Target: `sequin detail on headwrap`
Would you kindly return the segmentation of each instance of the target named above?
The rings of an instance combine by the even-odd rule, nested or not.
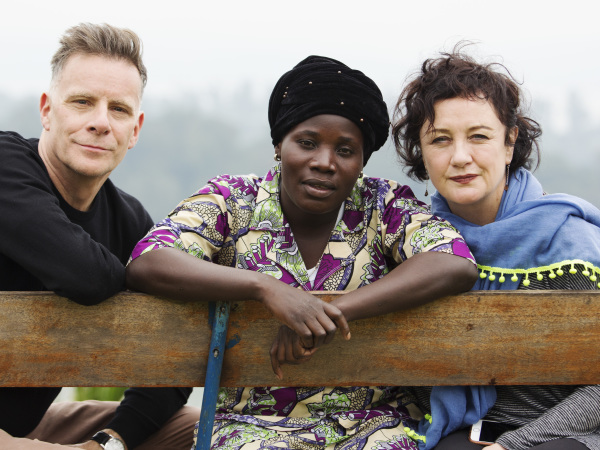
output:
[[[383,146],[389,134],[389,117],[387,107],[380,90],[372,80],[361,72],[350,68],[337,60],[320,56],[309,56],[281,77],[277,83],[270,97],[268,115],[273,145],[278,145],[292,128],[302,122],[320,114],[331,114],[343,116],[356,124],[362,132],[365,141],[364,152],[365,165],[371,154]]]

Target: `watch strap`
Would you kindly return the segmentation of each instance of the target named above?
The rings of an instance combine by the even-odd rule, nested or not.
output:
[[[110,434],[103,431],[99,431],[90,439],[99,443],[102,448],[106,448],[106,444],[110,442],[112,440],[116,443],[121,444],[121,447],[123,447],[122,441],[119,439],[115,437]]]
[[[98,431],[91,439],[99,443],[100,445],[104,447],[104,443],[105,445],[113,436],[103,431]]]

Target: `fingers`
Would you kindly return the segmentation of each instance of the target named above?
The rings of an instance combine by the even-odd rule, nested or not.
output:
[[[279,363],[279,359],[278,355],[280,346],[279,345],[279,341],[277,337],[273,343],[270,352],[271,361],[272,369],[274,373],[279,380],[283,380],[283,373]]]
[[[283,374],[281,366],[284,364],[290,364],[297,365],[309,360],[316,351],[316,348],[307,349],[302,346],[300,339],[297,334],[286,326],[281,326],[279,332],[272,345],[270,351],[271,363],[273,371],[279,380],[283,379]]]
[[[314,334],[319,332],[320,327],[312,326],[312,328],[306,323],[302,323],[295,327],[291,327],[297,334],[301,342],[303,347],[307,348],[311,348],[315,346],[315,339],[319,338]]]
[[[346,319],[341,311],[335,306],[321,300],[311,294],[294,289],[284,284],[286,288],[282,295],[274,296],[269,296],[263,300],[265,305],[279,321],[286,325],[296,332],[299,337],[304,348],[316,348],[331,342],[338,328],[342,331],[342,336],[346,339],[350,339],[350,330]],[[272,301],[275,297],[279,301]]]
[[[277,354],[278,358],[280,364],[299,364],[309,359],[316,350],[314,347],[309,349],[304,347],[298,335],[292,330],[286,326],[281,326],[277,337],[279,350]]]
[[[499,444],[497,443],[495,443],[493,444],[482,448],[485,450],[505,450],[505,448]]]
[[[335,306],[323,301],[318,300],[322,309],[322,313],[317,314],[313,320],[305,322],[313,337],[313,345],[308,345],[308,339],[303,339],[303,345],[308,348],[319,347],[332,341],[338,328],[346,340],[350,340],[350,331],[348,323],[342,312]]]
[[[312,355],[317,351],[317,347],[309,348],[304,348],[301,344],[300,339],[293,339],[290,345],[286,349],[286,356],[285,363],[289,364],[293,364],[297,365],[306,362],[311,359]]]
[[[298,334],[304,348],[317,348],[332,341],[338,328],[345,340],[349,340],[351,335],[349,326],[344,314],[335,306],[322,301],[323,311],[303,323],[304,326],[298,325],[292,327]]]
[[[335,323],[325,314],[323,313],[306,323],[313,337],[313,346],[302,345],[306,348],[316,348],[330,342],[333,338],[337,330]]]
[[[303,360],[308,356],[312,356],[311,350],[304,347],[299,339],[295,335],[293,339],[289,348],[291,354],[286,354],[286,360],[294,360],[292,361]]]
[[[341,311],[335,306],[325,302],[324,310],[328,317],[334,322],[344,338],[344,339],[349,340],[351,337],[350,329],[347,321],[345,317]]]

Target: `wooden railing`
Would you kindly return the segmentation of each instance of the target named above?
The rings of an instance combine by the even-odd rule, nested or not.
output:
[[[182,303],[138,293],[124,292],[96,306],[82,306],[47,292],[0,292],[0,386],[205,386],[196,450],[209,450],[218,386],[442,385],[523,384],[600,384],[600,291],[480,291],[444,298],[420,307],[351,323],[352,340],[346,341],[339,336],[323,347],[304,365],[284,366],[284,380],[277,380],[271,369],[269,350],[279,326],[260,303],[253,301],[233,303]],[[341,293],[315,293],[327,302]]]
[[[418,308],[350,323],[352,338],[349,342],[337,335],[332,343],[321,348],[307,364],[283,367],[284,381],[277,380],[271,370],[269,349],[279,325],[257,301],[232,303],[221,380],[221,386],[306,385],[425,385],[502,384],[587,384],[600,383],[600,291],[527,291],[513,292],[475,292],[444,298]],[[138,293],[124,292],[96,306],[82,306],[47,292],[0,292],[0,386],[203,386],[210,349],[212,306],[205,303],[182,303]],[[321,298],[331,300],[337,293],[318,293]]]

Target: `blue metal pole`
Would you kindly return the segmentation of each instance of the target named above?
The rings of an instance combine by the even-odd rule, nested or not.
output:
[[[212,325],[212,331],[209,356],[208,360],[202,405],[199,423],[198,433],[195,450],[210,450],[211,440],[218,393],[219,389],[221,372],[225,348],[230,305],[228,302],[216,302],[215,312]]]

